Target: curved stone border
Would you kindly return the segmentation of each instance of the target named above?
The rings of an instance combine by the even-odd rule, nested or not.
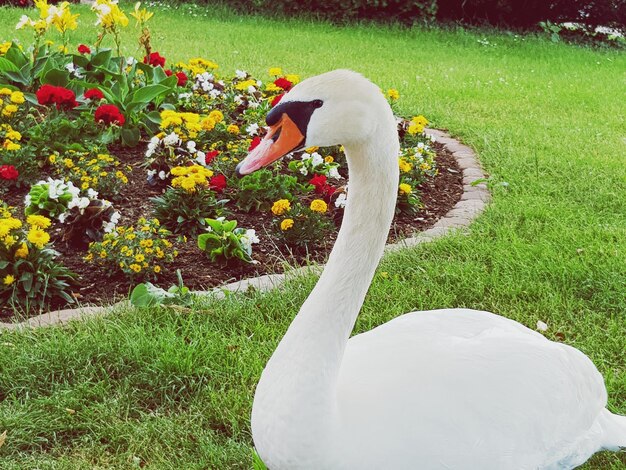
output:
[[[426,129],[426,133],[433,137],[435,141],[441,143],[455,158],[463,173],[463,193],[459,202],[429,229],[415,236],[387,246],[385,252],[395,251],[433,240],[446,234],[452,230],[468,227],[473,220],[484,210],[491,197],[485,183],[471,184],[485,178],[474,151],[469,147],[450,137],[450,135],[440,130]],[[281,285],[288,279],[309,273],[320,273],[323,265],[296,268],[281,274],[270,274],[235,282],[207,291],[198,291],[194,293],[201,295],[212,295],[218,298],[224,298],[228,292],[244,292],[250,289],[261,291],[268,291]],[[0,323],[0,331],[22,328],[47,326],[63,324],[87,316],[94,316],[107,313],[117,306],[123,305],[129,301],[123,301],[113,305],[101,307],[82,307],[51,312],[32,317],[20,323]]]

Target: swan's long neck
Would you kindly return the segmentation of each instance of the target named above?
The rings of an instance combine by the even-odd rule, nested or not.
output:
[[[267,439],[267,445],[302,451],[302,459],[311,452],[311,442],[318,449],[323,448],[325,439],[332,439],[331,427],[336,413],[335,387],[345,347],[382,254],[394,212],[397,192],[398,170],[398,139],[393,117],[389,111],[369,140],[351,145],[344,145],[349,167],[349,194],[341,229],[323,273],[267,365],[257,388],[253,410],[252,423],[255,443],[261,452]]]

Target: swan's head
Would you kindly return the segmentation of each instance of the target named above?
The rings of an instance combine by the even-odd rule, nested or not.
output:
[[[249,174],[272,163],[288,153],[308,147],[342,145],[361,142],[373,137],[381,120],[393,123],[393,115],[385,98],[378,87],[358,73],[347,70],[337,70],[307,79],[297,85],[283,97],[279,104],[268,113],[265,121],[270,129],[261,142],[237,167],[236,173],[240,176]]]

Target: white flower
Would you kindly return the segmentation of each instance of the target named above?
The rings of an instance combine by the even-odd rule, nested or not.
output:
[[[65,223],[65,221],[67,217],[68,214],[66,213],[62,213],[61,215],[60,213],[58,217],[57,217],[60,223]]]
[[[137,61],[134,57],[130,56],[127,60],[126,62],[127,66],[132,66],[137,63]]]
[[[161,180],[165,180],[167,176],[165,172],[162,169],[160,172],[159,170],[158,176]]]
[[[340,208],[344,208],[347,202],[347,195],[344,191],[344,193],[340,193],[335,201],[335,207]]]
[[[193,94],[190,92],[186,93],[181,93],[178,95],[178,99],[184,101],[185,101],[192,97]]]
[[[537,321],[537,325],[536,326],[537,330],[542,331],[547,331],[548,327],[548,325],[542,321],[538,320],[540,321]]]
[[[221,95],[221,93],[219,90],[215,89],[214,89],[209,92],[209,97],[213,99],[214,99]]]
[[[237,105],[241,105],[243,103],[243,99],[241,95],[236,95],[233,100]]]
[[[322,157],[319,153],[315,152],[310,156],[312,157],[311,162],[313,167],[317,167],[319,165],[323,164],[324,161]]]
[[[147,171],[148,179],[151,179],[157,172],[157,170],[156,169],[152,169]]]
[[[420,142],[417,144],[417,148],[420,149],[424,148],[424,144],[423,142]]]
[[[196,142],[192,140],[189,140],[187,143],[187,148],[189,152],[195,153],[196,151]]]
[[[301,166],[299,170],[301,174],[305,176],[308,175],[308,171],[306,167],[305,166]]]
[[[259,107],[260,105],[261,104],[255,101],[253,101],[249,103],[249,107],[253,109],[255,109]]]
[[[301,159],[304,163],[305,162],[311,159],[311,154],[304,152],[301,157]]]
[[[23,29],[25,25],[32,26],[34,24],[32,20],[26,15],[22,15],[16,26],[15,30]]]
[[[199,150],[196,154],[196,158],[195,160],[201,165],[205,166],[206,164],[206,155],[204,152],[200,151]]]
[[[250,241],[252,244],[261,242],[256,234],[256,231],[253,229],[248,229],[247,231],[246,229],[245,237],[247,237]]]
[[[342,179],[342,178],[338,171],[336,167],[333,167],[329,169],[328,175],[330,178],[337,179]]]
[[[258,134],[259,126],[258,124],[254,123],[253,123],[246,127],[246,132],[251,136],[257,135]]]
[[[255,87],[251,85],[247,89],[248,93],[253,94],[257,91]]]
[[[164,137],[163,141],[166,146],[170,146],[177,145],[180,141],[179,137],[178,136],[175,132],[173,132],[165,137]]]
[[[236,69],[235,74],[238,79],[244,80],[247,76],[248,75],[247,72],[241,70],[237,70]]]
[[[97,199],[98,197],[98,192],[92,189],[93,188],[88,188],[87,193],[88,197],[92,199]]]
[[[27,207],[31,205],[31,203],[32,203],[30,194],[27,194],[25,197],[25,206]]]
[[[65,67],[67,69],[69,73],[74,75],[77,78],[84,78],[84,74],[83,74],[78,70],[76,68],[72,62],[68,63]]]

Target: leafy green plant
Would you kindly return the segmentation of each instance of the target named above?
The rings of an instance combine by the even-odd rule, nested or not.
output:
[[[279,239],[283,241],[286,245],[294,249],[298,250],[310,248],[321,241],[329,234],[333,227],[332,223],[327,216],[327,206],[325,202],[321,200],[314,200],[309,207],[298,203],[284,207],[284,210],[277,210],[276,204],[271,211],[279,217],[274,219],[273,228]]]
[[[153,215],[166,227],[174,233],[194,236],[207,228],[206,218],[217,217],[224,215],[226,200],[217,200],[215,192],[207,188],[198,188],[191,192],[179,187],[177,188],[168,188],[161,196],[150,198],[153,205]]]
[[[139,218],[137,226],[119,226],[114,232],[106,234],[101,242],[90,243],[88,253],[84,259],[89,262],[102,266],[109,275],[122,274],[132,279],[155,279],[160,275],[164,266],[172,261],[179,254],[167,238],[171,233],[166,229],[161,227],[157,219],[146,220],[145,218]]]
[[[50,220],[41,216],[31,216],[27,219],[28,230],[19,219],[14,218],[10,210],[5,204],[0,202],[0,232],[3,236],[0,242],[0,307],[9,306],[14,309],[21,309],[27,312],[34,308],[43,310],[54,298],[60,298],[69,303],[75,302],[69,292],[70,286],[76,278],[66,267],[55,261],[60,254],[52,249],[49,244],[50,236],[46,231],[50,224]]]
[[[26,198],[25,213],[27,215],[37,214],[52,218],[59,217],[67,211],[71,203],[77,199],[80,191],[70,182],[66,182],[63,180],[54,180],[49,177],[47,181],[42,181],[32,186]]]
[[[228,221],[223,218],[217,219],[206,219],[209,231],[198,236],[198,247],[207,254],[208,258],[213,262],[217,262],[225,264],[235,261],[251,262],[252,246],[253,243],[259,243],[254,230],[248,230],[241,228],[237,228],[237,221]]]
[[[178,285],[172,285],[167,291],[148,282],[138,284],[133,290],[130,295],[130,300],[131,304],[137,307],[150,307],[162,305],[177,305],[188,306],[192,304],[195,296],[188,287],[184,286],[182,276],[179,269],[176,272],[178,281]]]
[[[313,186],[300,184],[296,177],[288,175],[276,175],[269,170],[264,169],[245,176],[237,181],[237,190],[235,193],[235,201],[238,208],[246,212],[262,210],[266,210],[270,208],[273,201],[280,199],[294,200],[296,193],[304,193],[311,190]]]

